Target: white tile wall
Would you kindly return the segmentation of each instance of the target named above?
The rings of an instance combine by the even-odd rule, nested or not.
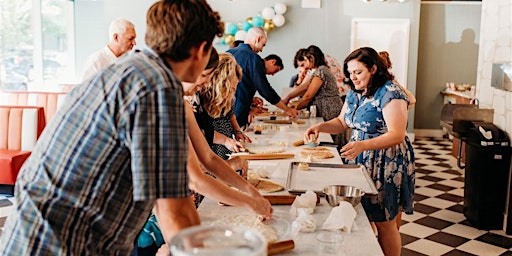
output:
[[[501,0],[499,1],[482,1],[482,19],[481,34],[483,35],[480,39],[480,54],[478,66],[477,87],[477,97],[480,101],[480,106],[484,108],[491,108],[495,109],[495,113],[494,120],[496,125],[507,132],[512,139],[512,92],[505,91],[492,88],[490,84],[490,74],[493,62],[512,61],[512,19],[511,15],[512,11],[512,1],[508,0]]]

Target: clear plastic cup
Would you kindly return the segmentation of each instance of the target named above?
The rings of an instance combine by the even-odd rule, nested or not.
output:
[[[224,226],[196,226],[183,230],[174,237],[169,244],[172,256],[190,256],[194,255],[211,256],[216,256],[220,255],[227,256],[238,256],[242,255],[253,256],[263,256],[267,255],[266,249],[267,245],[266,241],[261,234],[256,231],[245,228],[232,228]]]
[[[322,230],[320,230],[316,235],[316,239],[318,243],[319,253],[321,255],[335,255],[339,254],[339,250],[341,249],[341,244],[343,239],[342,235],[340,231]]]

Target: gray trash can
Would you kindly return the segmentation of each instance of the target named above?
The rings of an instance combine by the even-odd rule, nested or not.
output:
[[[502,229],[507,195],[507,188],[509,180],[511,153],[510,140],[503,130],[501,130],[490,122],[471,122],[471,127],[465,135],[466,164],[465,170],[464,204],[463,211],[465,216],[474,228],[486,230],[497,229]]]

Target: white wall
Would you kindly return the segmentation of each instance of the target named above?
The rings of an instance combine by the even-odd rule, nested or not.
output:
[[[480,19],[482,7],[480,2],[438,3],[430,3],[426,2],[421,4],[421,16],[419,40],[418,68],[416,94],[417,98],[415,124],[415,129],[440,129],[440,123],[441,109],[443,105],[443,96],[440,92],[444,89],[447,82],[476,84],[479,40],[480,36]]]
[[[481,33],[477,80],[477,96],[480,101],[481,108],[494,108],[494,123],[500,128],[506,131],[509,137],[512,137],[512,92],[502,90],[491,87],[492,62],[512,62],[512,18],[511,14],[512,10],[512,4],[510,0],[496,0],[494,1],[482,1],[482,10]]]
[[[284,15],[286,19],[286,23],[283,27],[277,28],[269,33],[269,38],[266,48],[259,54],[263,57],[272,53],[278,54],[284,61],[285,69],[269,79],[270,83],[280,92],[282,88],[288,86],[289,78],[296,73],[292,64],[295,53],[298,49],[314,44],[321,48],[324,52],[334,56],[341,64],[350,51],[352,18],[377,18],[410,19],[411,23],[409,39],[410,44],[407,81],[403,81],[414,94],[416,90],[416,82],[420,5],[420,0],[411,0],[401,3],[394,1],[383,2],[373,1],[366,3],[359,0],[321,0],[322,6],[318,9],[301,8],[301,1],[295,0],[284,0],[280,1],[270,0],[237,0],[233,1],[223,0],[208,0],[213,9],[219,11],[224,20],[228,22],[241,22],[247,18],[258,14],[264,7],[271,6],[277,2],[285,3],[289,9]],[[414,109],[409,114],[409,130],[413,131],[414,117]]]
[[[322,6],[318,9],[302,9],[300,0],[284,0],[280,1],[270,0],[207,0],[213,9],[219,11],[225,22],[240,22],[251,16],[258,15],[264,7],[271,6],[278,2],[286,3],[288,9],[285,15],[286,21],[285,25],[270,32],[267,46],[261,54],[262,57],[272,53],[278,54],[284,61],[285,69],[269,79],[269,80],[279,93],[282,87],[287,87],[290,77],[297,72],[293,68],[292,62],[296,51],[312,44],[319,46],[323,51],[333,56],[342,62],[350,52],[351,18],[405,18],[411,20],[409,59],[408,68],[408,81],[403,81],[414,94],[416,90],[416,82],[420,5],[420,0],[409,0],[404,3],[399,3],[395,1],[384,2],[376,1],[365,3],[359,0],[322,0]],[[102,15],[104,26],[85,28],[77,26],[77,43],[77,54],[78,74],[82,73],[81,69],[86,56],[106,44],[108,25],[113,18],[124,17],[133,21],[136,27],[138,48],[142,46],[145,30],[145,18],[148,7],[155,1],[149,0],[106,0],[102,1],[76,0],[78,5],[76,11],[79,15],[78,19],[97,17]],[[79,8],[92,2],[103,6],[95,11],[85,8],[85,13]],[[414,109],[409,114],[409,129],[413,130],[414,118]],[[76,22],[83,24],[83,20]]]

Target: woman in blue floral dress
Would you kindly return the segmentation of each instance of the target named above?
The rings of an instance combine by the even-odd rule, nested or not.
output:
[[[378,194],[364,197],[362,203],[369,220],[375,224],[378,232],[378,241],[385,255],[400,255],[401,247],[401,240],[398,228],[402,211],[408,214],[413,214],[413,205],[415,173],[413,148],[406,134],[407,118],[407,107],[409,100],[403,90],[392,82],[394,77],[388,70],[376,51],[372,48],[364,47],[354,51],[344,60],[344,72],[346,77],[350,77],[350,84],[352,90],[348,93],[346,101],[338,118],[311,127],[306,131],[305,138],[312,134],[323,132],[334,134],[339,133],[351,128],[352,134],[349,142],[340,150],[342,159],[347,163],[364,165],[371,176],[378,190]]]

